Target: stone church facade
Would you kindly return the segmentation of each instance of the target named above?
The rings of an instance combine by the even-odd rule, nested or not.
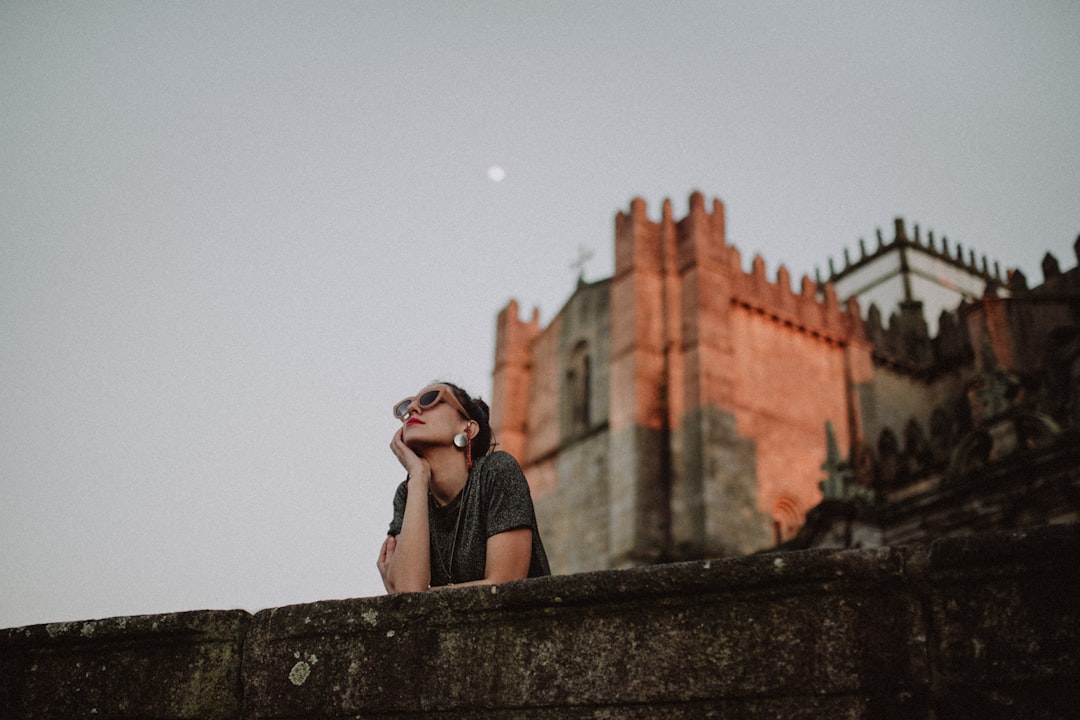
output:
[[[975,295],[973,288],[999,288],[1002,295],[1029,293],[1019,274],[1008,281],[943,246],[909,237],[899,220],[894,238],[822,280],[803,277],[796,291],[785,267],[769,280],[759,256],[745,272],[739,250],[726,242],[723,204],[694,193],[686,217],[676,221],[666,201],[659,221],[651,220],[640,198],[615,220],[615,269],[611,278],[579,285],[556,316],[543,328],[536,312],[526,320],[513,300],[498,315],[493,382],[493,423],[500,446],[518,457],[530,482],[553,571],[564,573],[686,559],[746,554],[784,544],[835,545],[836,524],[819,516],[823,500],[853,507],[879,507],[887,495],[946,471],[967,472],[1025,444],[1058,444],[1078,412],[1077,272],[1048,274],[1073,279],[1046,301],[1016,305],[1013,296]],[[1053,412],[1028,413],[1020,441],[978,423],[1019,410],[1017,381],[996,396],[972,390],[999,369],[1023,366],[1062,383]],[[875,303],[863,318],[858,300],[891,283],[899,283],[898,311],[885,324]],[[936,277],[942,311],[932,338],[923,319],[923,301]],[[1031,330],[1031,312],[1040,317],[1040,341],[1008,334],[1009,316]],[[996,409],[979,415],[974,398],[986,396]],[[871,521],[863,535],[888,540]],[[1043,352],[1055,353],[1051,372],[1041,358]]]

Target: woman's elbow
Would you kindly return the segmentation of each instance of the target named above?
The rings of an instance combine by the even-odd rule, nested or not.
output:
[[[405,572],[405,577],[395,573],[392,570],[388,573],[386,582],[388,593],[393,594],[412,592],[420,592],[425,591],[430,587],[427,578],[416,576],[415,577]]]

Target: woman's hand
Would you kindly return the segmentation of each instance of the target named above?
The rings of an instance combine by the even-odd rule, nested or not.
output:
[[[394,435],[390,445],[392,451],[409,474],[407,499],[400,534],[386,539],[381,548],[377,565],[385,587],[389,593],[422,591],[428,588],[430,581],[430,543],[428,515],[429,485],[432,473],[430,463],[405,444],[402,427]]]
[[[404,425],[394,435],[390,445],[391,450],[408,473],[410,481],[417,480],[426,487],[431,475],[430,463],[418,454],[403,441]]]
[[[388,571],[390,562],[396,549],[397,539],[394,535],[388,535],[381,548],[377,562],[377,566],[385,588],[388,593],[394,593],[395,591],[392,583],[388,577]]]

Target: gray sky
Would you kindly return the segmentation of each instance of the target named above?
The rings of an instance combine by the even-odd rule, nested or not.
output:
[[[694,189],[726,202],[729,237],[747,264],[760,252],[772,277],[784,262],[796,281],[881,228],[889,239],[895,215],[1041,281],[1040,259],[1049,250],[1071,268],[1080,218],[1080,4],[1073,2],[667,2],[2,3],[0,13],[0,626],[207,608],[259,608],[381,592],[374,561],[402,472],[389,452],[392,403],[440,377],[490,398],[495,315],[512,297],[549,320],[573,290],[579,247],[596,253],[584,270],[591,281],[611,273],[613,216],[641,195],[656,219],[666,197],[681,216]]]

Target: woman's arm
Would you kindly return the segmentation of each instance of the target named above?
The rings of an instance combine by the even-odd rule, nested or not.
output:
[[[384,582],[389,592],[416,592],[428,589],[430,582],[430,547],[427,496],[427,488],[414,487],[414,482],[410,479],[410,490],[407,501],[401,531],[387,550],[386,567]]]
[[[390,537],[384,542],[378,563],[384,584],[389,592],[414,592],[426,590],[430,584],[430,542],[428,510],[428,485],[431,473],[430,466],[405,445],[399,429],[391,444],[391,449],[409,472],[408,491],[400,534],[391,542]]]
[[[487,539],[486,550],[485,577],[479,580],[434,588],[439,589],[450,587],[462,587],[486,585],[492,585],[528,577],[531,562],[532,542],[532,532],[530,528],[518,528],[495,534]]]

